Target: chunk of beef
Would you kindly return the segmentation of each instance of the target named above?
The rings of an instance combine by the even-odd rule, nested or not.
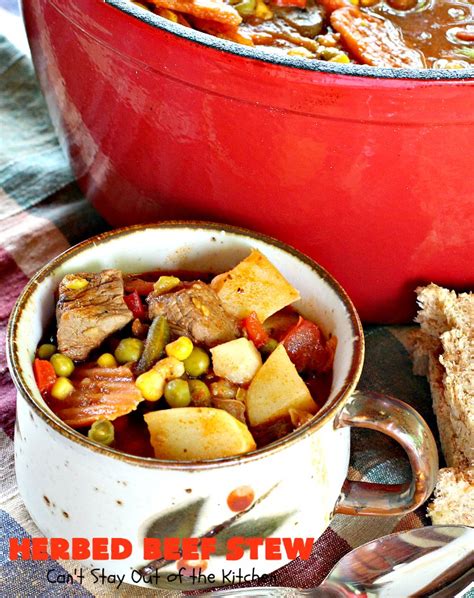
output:
[[[285,7],[272,8],[275,16],[281,18],[293,28],[301,35],[305,37],[314,39],[317,35],[321,33],[324,23],[324,11],[322,7],[309,1],[304,9],[293,7],[289,8]]]
[[[122,275],[120,271],[111,269],[96,273],[84,273],[65,275],[59,286],[59,298],[56,309],[57,325],[58,323],[57,338],[59,351],[75,360],[84,360],[94,348],[98,347],[109,335],[122,328],[133,319],[133,315],[125,303]]]
[[[237,321],[225,311],[216,292],[200,280],[189,284],[185,284],[177,291],[159,295],[153,293],[148,297],[149,307],[149,314],[151,318],[161,315],[166,317],[173,332],[179,335],[188,336],[197,343],[210,347],[214,345],[232,340],[238,337],[239,331]]]

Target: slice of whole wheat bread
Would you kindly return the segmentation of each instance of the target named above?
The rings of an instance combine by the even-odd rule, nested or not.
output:
[[[474,526],[474,468],[469,468],[462,470],[455,468],[446,468],[440,470],[438,476],[437,485],[435,491],[435,497],[428,508],[428,514],[431,519],[433,524],[457,525],[461,524],[470,526]]]
[[[434,523],[453,523],[452,517],[459,523],[472,524],[472,511],[474,496],[474,295],[468,293],[458,294],[433,284],[416,289],[420,308],[416,319],[421,328],[412,334],[410,341],[415,373],[428,376],[442,448],[448,468],[440,471],[434,501],[428,511]]]

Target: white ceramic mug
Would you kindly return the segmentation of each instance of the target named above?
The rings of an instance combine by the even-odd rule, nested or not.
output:
[[[46,537],[117,537],[130,539],[134,547],[131,556],[124,560],[98,561],[88,560],[85,564],[103,568],[107,573],[124,574],[129,582],[146,584],[131,572],[144,566],[143,537],[192,537],[215,536],[220,547],[203,565],[206,574],[214,572],[219,580],[222,570],[238,569],[243,573],[267,574],[289,560],[250,559],[247,552],[238,562],[224,560],[223,540],[238,536],[317,539],[329,525],[333,513],[392,515],[411,511],[425,501],[432,491],[437,469],[437,453],[434,439],[422,418],[405,403],[378,395],[354,393],[363,365],[364,343],[361,325],[352,303],[338,283],[320,266],[290,247],[262,235],[229,226],[203,223],[174,222],[133,227],[105,233],[71,248],[44,267],[28,284],[13,310],[9,326],[8,351],[10,369],[19,393],[15,442],[17,480],[20,492],[35,523]],[[127,455],[95,443],[67,426],[48,409],[35,384],[32,362],[37,344],[54,313],[54,292],[65,273],[117,268],[127,272],[193,270],[200,272],[223,272],[247,256],[251,248],[258,248],[300,292],[302,298],[295,306],[301,314],[338,337],[332,388],[326,404],[311,422],[267,447],[245,455],[205,462],[170,462]],[[412,482],[392,487],[346,481],[350,452],[350,425],[376,429],[396,438],[408,453],[413,472]],[[247,509],[237,514],[228,507],[229,494],[245,486],[252,502]],[[176,562],[166,563],[158,586],[185,590],[187,582],[170,584],[165,573],[177,570]]]

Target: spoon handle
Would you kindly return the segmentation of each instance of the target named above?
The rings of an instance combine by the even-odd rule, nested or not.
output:
[[[334,585],[324,582],[321,586],[310,589],[303,589],[284,587],[257,587],[229,589],[225,589],[214,591],[208,593],[200,594],[200,597],[217,598],[237,597],[248,598],[338,598],[342,598],[347,595],[339,590]]]

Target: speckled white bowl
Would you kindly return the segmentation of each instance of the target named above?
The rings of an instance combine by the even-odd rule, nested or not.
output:
[[[360,321],[349,298],[335,280],[312,260],[273,239],[237,228],[205,223],[176,222],[132,227],[100,235],[71,248],[44,267],[28,284],[13,310],[9,326],[8,343],[9,366],[19,394],[15,444],[18,487],[32,517],[46,537],[123,537],[133,542],[133,554],[126,560],[86,562],[137,583],[138,576],[131,577],[132,570],[143,566],[143,537],[153,535],[199,537],[234,516],[227,503],[228,494],[240,486],[250,486],[256,496],[251,506],[220,534],[235,535],[318,538],[328,525],[335,509],[344,513],[391,514],[409,511],[425,500],[432,490],[437,464],[433,439],[422,419],[405,404],[378,396],[353,395],[363,365],[364,343]],[[202,462],[170,462],[127,455],[95,443],[68,427],[48,409],[35,384],[31,363],[43,330],[54,314],[54,290],[66,272],[97,271],[111,266],[132,273],[156,269],[168,270],[225,271],[246,256],[253,247],[265,254],[301,293],[298,310],[338,337],[332,390],[325,406],[309,424],[267,447],[242,456]],[[359,425],[384,431],[400,441],[409,454],[414,474],[413,481],[391,491],[386,487],[375,490],[359,483],[345,481],[350,455],[350,425]],[[260,576],[284,565],[287,559],[251,561],[246,554],[241,560],[227,563],[223,556],[213,555],[207,564],[206,573],[214,572],[219,581],[222,569],[239,568],[244,574],[255,570]],[[176,571],[176,563],[169,563],[162,571]],[[163,572],[161,586],[171,588]]]

